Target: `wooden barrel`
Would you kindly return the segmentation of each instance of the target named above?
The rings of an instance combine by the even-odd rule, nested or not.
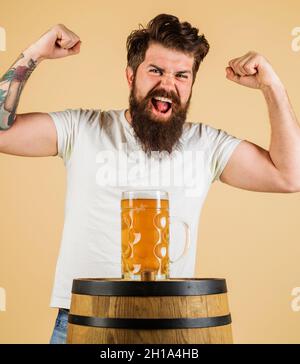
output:
[[[77,279],[73,282],[71,306],[68,321],[68,330],[67,343],[127,344],[189,344],[212,343],[232,343],[231,318],[228,306],[226,281],[222,279],[170,279],[163,281],[131,281],[116,279]]]

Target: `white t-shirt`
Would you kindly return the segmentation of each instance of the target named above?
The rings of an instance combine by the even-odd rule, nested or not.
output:
[[[181,149],[170,155],[159,159],[157,153],[148,158],[135,139],[132,127],[125,118],[125,110],[112,110],[108,111],[79,108],[49,113],[53,120],[57,130],[58,142],[58,155],[63,159],[67,172],[67,186],[65,206],[65,219],[51,302],[51,307],[70,308],[72,281],[77,278],[112,278],[121,277],[121,228],[120,205],[122,191],[141,189],[156,189],[168,191],[170,214],[184,220],[190,226],[191,244],[187,256],[170,266],[170,277],[193,277],[195,270],[196,248],[199,219],[203,203],[212,182],[218,179],[234,149],[241,140],[222,131],[201,123],[185,123],[181,141]],[[170,255],[173,259],[183,252],[184,230],[180,224],[170,224]]]

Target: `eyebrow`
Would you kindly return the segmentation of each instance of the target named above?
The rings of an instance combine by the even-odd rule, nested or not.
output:
[[[148,67],[148,68],[153,67],[158,69],[159,71],[163,72],[166,70],[164,69],[159,67],[159,66],[152,64],[151,63]],[[177,74],[181,73],[179,74],[187,73],[191,74],[191,71],[189,70],[182,70],[184,71],[179,71],[175,73]]]

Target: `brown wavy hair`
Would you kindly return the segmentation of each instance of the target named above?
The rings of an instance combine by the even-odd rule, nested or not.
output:
[[[198,35],[199,30],[187,22],[180,22],[178,18],[175,16],[167,14],[161,14],[150,20],[145,29],[140,23],[139,28],[131,32],[127,39],[126,45],[127,49],[127,65],[131,67],[135,75],[138,67],[144,60],[147,49],[151,43],[158,43],[168,48],[183,52],[183,53],[194,56],[193,73],[193,83],[194,83],[200,64],[209,51],[209,44],[204,35]]]

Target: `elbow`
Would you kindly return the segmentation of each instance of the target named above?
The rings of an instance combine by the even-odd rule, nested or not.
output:
[[[292,178],[294,179],[290,179],[286,180],[285,185],[284,192],[289,193],[293,193],[300,192],[300,178]]]
[[[14,122],[17,116],[15,113],[11,114],[10,112],[6,111],[0,110],[0,114],[2,113],[2,115],[0,115],[0,128],[0,132],[6,131],[6,130],[10,129]]]
[[[11,128],[12,124],[10,125],[2,123],[0,119],[0,133],[2,133],[2,132],[7,130]]]
[[[5,130],[1,129],[0,130],[0,153],[4,153],[5,148],[7,143],[7,135]]]
[[[292,186],[285,192],[289,193],[293,193],[300,192],[300,186]]]

